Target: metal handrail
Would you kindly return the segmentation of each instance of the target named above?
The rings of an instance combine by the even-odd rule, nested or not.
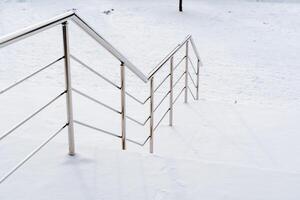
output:
[[[188,85],[188,89],[194,100],[197,100],[196,96],[195,96],[189,86]]]
[[[122,149],[126,149],[126,141],[143,147],[149,140],[150,152],[153,153],[153,141],[154,133],[169,112],[169,125],[173,126],[173,106],[184,91],[185,93],[185,103],[188,99],[188,90],[196,101],[199,99],[199,70],[202,65],[197,49],[191,35],[187,36],[184,41],[179,44],[166,56],[162,60],[147,76],[136,67],[122,54],[116,49],[100,35],[87,23],[72,10],[63,14],[13,33],[0,38],[0,48],[10,45],[16,42],[58,25],[62,25],[64,55],[34,72],[21,79],[0,91],[0,95],[5,93],[32,77],[47,69],[54,64],[64,59],[65,81],[65,91],[61,93],[8,131],[0,137],[0,141],[12,133],[57,100],[60,97],[65,94],[66,98],[67,116],[67,123],[44,142],[11,170],[5,176],[0,179],[0,184],[4,181],[42,148],[47,144],[59,133],[68,126],[69,155],[75,155],[74,130],[74,123],[121,139]],[[120,68],[121,72],[120,79],[120,86],[109,79],[70,53],[69,44],[69,39],[68,22],[70,20],[78,26],[91,37],[120,61]],[[72,87],[71,82],[71,76],[70,59],[75,61],[88,70],[120,91],[121,95],[121,109],[118,110],[94,98],[79,90]],[[109,131],[89,125],[89,124],[73,119],[73,114],[72,91],[120,115],[121,117],[121,134],[119,135]],[[125,70],[125,66],[144,82],[150,84],[150,95],[143,101],[126,91]],[[149,121],[149,135],[142,144],[134,140],[126,138],[126,118],[144,127]],[[126,95],[138,103],[144,106],[149,100],[150,110],[145,121],[141,122],[126,114]],[[170,81],[169,88],[167,92],[154,108],[154,96],[158,90],[169,78]],[[156,74],[170,61],[170,71],[159,83],[155,88],[154,86]],[[169,96],[169,107],[164,113],[157,123],[154,122],[154,114],[160,107]],[[175,82],[173,82],[174,71],[178,68],[183,61],[185,61],[185,70]],[[185,76],[184,86],[179,93],[173,100],[173,90],[182,79]],[[185,46],[185,54],[178,63],[174,65],[174,55]],[[197,59],[197,67],[195,67],[189,56],[189,42]],[[193,81],[188,65],[190,63],[193,70],[197,77],[197,82]],[[188,84],[189,77],[196,89],[196,95],[194,95]]]
[[[71,54],[70,53],[70,58],[72,58],[74,60],[82,66],[87,69],[91,72],[99,77],[105,81],[118,89],[121,89],[121,87],[116,84],[112,81],[107,78],[103,75],[95,70],[91,67],[89,66],[85,63],[76,57]]]
[[[139,77],[142,81],[147,82],[147,77],[135,66],[121,53],[100,35],[88,24],[80,17],[74,11],[70,11],[63,14],[54,17],[50,19],[26,28],[22,29],[19,31],[7,35],[0,38],[0,48],[2,48],[23,39],[36,34],[40,32],[44,31],[69,20],[73,21],[77,25],[97,42],[102,46],[132,71],[135,75]]]
[[[52,65],[56,63],[64,58],[64,56],[63,56],[59,58],[45,66],[34,72],[18,81],[4,89],[0,91],[0,94],[3,94],[11,89],[12,89],[23,82],[36,75],[52,66]]]
[[[6,137],[12,133],[27,122],[28,121],[38,114],[53,103],[57,100],[60,98],[58,97],[60,97],[66,93],[66,91],[65,91],[61,93],[51,100],[46,104],[34,112],[34,113],[27,117],[23,120],[20,122],[15,126],[8,131],[2,135],[0,137],[0,141],[4,139]]]
[[[121,136],[106,130],[98,128],[83,122],[77,121],[79,120],[74,120],[74,123],[78,124],[82,126],[84,126],[88,128],[96,130],[107,134],[118,138],[121,138]]]
[[[186,42],[191,38],[191,35],[188,35],[183,42],[182,42],[175,47],[161,62],[150,72],[148,76],[148,80],[150,80],[158,70],[164,66],[173,56],[176,52],[178,52],[179,48],[180,50],[182,46],[183,47]]]
[[[141,122],[135,119],[134,118],[127,115],[126,114],[126,118],[132,121],[141,126],[145,126],[148,121],[149,121],[150,117],[149,115],[147,118],[144,122]]]
[[[188,72],[188,76],[189,76],[192,83],[196,88],[197,86],[197,85],[193,79],[192,74],[191,76],[190,72]]]
[[[194,65],[190,58],[191,57],[188,57],[189,63],[190,63],[195,74],[197,74],[197,70],[196,70]]]
[[[11,170],[0,179],[0,184],[2,183],[11,175],[19,168],[23,165],[24,165],[26,161],[27,161],[33,156],[47,144],[56,136],[65,128],[66,128],[68,124],[66,124],[63,126],[56,132],[52,135],[44,142],[28,155],[20,162]]]
[[[101,105],[106,108],[118,114],[121,114],[121,111],[118,110],[98,100],[88,95],[83,92],[81,92],[81,91],[74,88],[72,88],[72,92],[73,91],[78,94],[100,105]]]

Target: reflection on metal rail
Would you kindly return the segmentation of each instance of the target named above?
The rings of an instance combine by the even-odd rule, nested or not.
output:
[[[140,146],[144,146],[149,140],[150,150],[151,154],[154,150],[154,133],[167,115],[169,112],[169,125],[173,126],[173,107],[183,92],[185,92],[185,102],[188,101],[188,90],[196,101],[199,99],[199,70],[202,65],[196,46],[191,35],[189,35],[168,54],[162,60],[147,76],[135,66],[122,54],[100,35],[95,30],[73,11],[70,11],[63,14],[8,35],[0,37],[0,48],[2,48],[41,32],[56,26],[62,26],[63,50],[64,54],[52,62],[48,64],[4,89],[0,90],[0,95],[5,93],[60,61],[64,59],[65,83],[65,91],[54,98],[42,107],[16,125],[0,137],[0,141],[12,133],[58,99],[60,97],[65,94],[66,98],[67,118],[66,124],[44,142],[11,170],[0,180],[0,184],[4,181],[48,143],[65,128],[68,127],[69,155],[74,155],[75,151],[74,130],[73,125],[74,123],[115,137],[121,140],[122,149],[126,149],[126,143],[127,141]],[[68,22],[72,21],[100,45],[106,49],[111,54],[120,62],[120,86],[109,79],[70,53]],[[100,101],[72,87],[71,82],[71,73],[70,58],[78,63],[83,67],[111,85],[120,92],[120,111],[107,104]],[[90,125],[73,119],[73,114],[72,91],[120,115],[121,119],[121,131],[120,135]],[[145,83],[149,83],[149,87],[150,95],[143,101],[126,91],[126,76],[125,72],[127,68]],[[141,143],[131,139],[126,138],[126,119],[130,120],[138,125],[145,126],[149,121],[149,134],[145,141]],[[146,114],[147,118],[144,122],[140,122],[133,117],[126,114],[126,97],[129,97],[139,104],[144,105],[149,101],[150,112]],[[156,124],[154,120],[155,114],[167,97],[169,97],[169,106],[160,119]],[[161,100],[154,106],[154,96],[161,87],[169,79],[169,87]],[[154,87],[155,81],[162,68],[166,66],[169,62],[169,71],[159,83]],[[173,81],[175,70],[180,67],[185,60],[184,71],[174,83]],[[174,99],[173,95],[178,83],[184,78],[184,86],[177,95]],[[173,63],[178,51],[184,47],[185,55],[175,64]],[[196,67],[189,56],[189,49],[193,50],[196,57],[197,65]],[[196,90],[195,96],[189,86],[189,77]],[[193,81],[191,73],[192,72],[197,76],[197,80]],[[189,62],[193,70],[189,71]]]

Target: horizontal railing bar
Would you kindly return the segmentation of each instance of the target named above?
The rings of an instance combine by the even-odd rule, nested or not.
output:
[[[200,59],[200,57],[197,49],[193,39],[194,38],[190,37],[190,42],[191,40],[192,47],[198,60],[201,62]]]
[[[22,79],[11,85],[5,89],[1,91],[0,90],[0,94],[2,94],[17,86],[18,85],[28,79],[43,71],[59,61],[65,57],[63,56],[61,57],[47,65],[43,67],[31,74]]]
[[[121,114],[121,112],[114,108],[113,108],[110,106],[104,103],[103,103],[96,99],[78,90],[74,88],[72,88],[73,91],[78,94],[100,105],[101,105],[106,108],[115,112],[119,114]]]
[[[196,98],[192,91],[191,90],[189,86],[188,89],[192,96],[195,101],[196,99]]]
[[[188,74],[191,80],[193,85],[197,88],[197,86],[193,79],[191,74],[188,72]]]
[[[60,97],[67,92],[65,91],[63,92],[54,98],[49,102],[36,111],[28,117],[26,118],[11,129],[0,137],[0,141],[13,132],[24,124],[35,116],[43,110],[54,102]]]
[[[183,87],[179,94],[178,94],[173,102],[173,106],[175,104],[178,99],[185,89],[185,87]]]
[[[146,82],[148,81],[147,77],[122,54],[101,36],[89,25],[73,11],[70,11],[63,14],[54,17],[50,19],[34,25],[21,30],[11,34],[9,34],[0,38],[0,48],[8,45],[38,33],[42,31],[46,30],[55,26],[69,20],[70,19],[83,30],[91,37],[100,44],[116,58],[121,62],[125,64],[131,71],[143,81]]]
[[[195,74],[197,75],[197,71],[192,61],[191,60],[189,56],[188,59],[190,63]]]
[[[127,96],[131,97],[131,98],[142,105],[144,105],[150,98],[150,96],[146,98],[145,102],[144,100],[143,102],[132,95],[128,92],[125,92]]]
[[[155,112],[163,102],[170,93],[170,91],[168,91],[158,104],[154,109],[153,112]]]
[[[40,32],[44,31],[53,27],[64,22],[75,15],[74,11],[70,11],[54,17],[48,20],[43,21],[34,25],[28,27],[15,32],[4,36],[0,38],[0,48],[4,47],[11,44],[28,37],[36,34]]]
[[[98,72],[92,68],[88,66],[88,65],[77,58],[73,55],[71,53],[70,57],[77,62],[87,69],[91,72],[93,73],[104,80],[108,83],[112,85],[118,89],[120,89],[122,88],[107,78],[103,75]]]
[[[140,146],[144,146],[146,143],[150,138],[150,137],[149,135],[143,143],[140,143],[136,141],[130,139],[126,139],[127,141],[135,144]]]
[[[150,80],[155,73],[163,66],[164,66],[167,61],[170,60],[170,59],[184,44],[189,40],[191,36],[189,35],[188,35],[183,42],[177,45],[163,60],[149,73],[148,80]]]
[[[121,138],[121,136],[111,132],[95,127],[79,121],[78,120],[74,120],[74,123],[78,124],[82,126],[84,126],[91,129],[99,131],[112,136],[119,138]]]
[[[39,151],[47,144],[56,136],[69,124],[66,124],[62,127],[56,132],[52,135],[44,142],[28,155],[11,170],[3,177],[0,180],[0,184],[2,183],[11,175],[24,164]]]
[[[171,50],[169,54],[167,54],[157,66],[158,67],[153,68],[149,73],[148,79],[149,78],[150,78],[163,66],[164,66],[171,57],[170,55],[174,55],[172,54],[176,52],[176,50],[180,49],[181,45],[182,44],[177,44],[177,45],[172,51]]]
[[[150,138],[150,137],[149,135],[143,143],[142,146],[144,146]]]
[[[155,131],[165,117],[170,110],[170,108],[167,109],[167,110],[157,124],[154,128],[153,131]]]
[[[137,120],[127,115],[126,118],[142,126],[144,126],[150,118],[150,115],[143,123],[141,122],[140,122]]]
[[[172,74],[168,74],[159,85],[155,88],[153,92],[155,93],[163,84],[170,76]]]
[[[173,85],[173,88],[177,85],[185,74],[187,72],[183,72],[183,74],[177,79]]]
[[[126,141],[127,141],[140,146],[143,146],[143,144],[133,140],[127,138]]]
[[[175,71],[186,57],[185,55],[175,66],[173,70],[174,71]]]

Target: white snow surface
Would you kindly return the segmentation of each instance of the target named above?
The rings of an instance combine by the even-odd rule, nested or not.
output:
[[[96,131],[75,124],[76,157],[67,156],[67,130],[63,131],[15,173],[0,185],[0,200],[48,200],[137,199],[160,200],[225,199],[298,200],[300,196],[300,130],[300,60],[299,56],[300,48],[299,38],[300,28],[300,1],[274,0],[247,1],[243,0],[185,0],[183,13],[177,12],[177,1],[165,0],[87,0],[65,1],[51,0],[1,0],[0,5],[0,35],[4,35],[75,8],[79,14],[141,70],[146,74],[178,43],[188,34],[192,34],[204,64],[200,72],[200,101],[194,101],[189,95],[189,104],[184,104],[181,97],[175,105],[173,128],[168,126],[168,116],[155,133],[154,154],[149,154],[148,143],[142,148],[128,142],[128,150],[122,152],[120,140]],[[62,27],[58,26],[0,50],[0,90],[52,61],[62,55]],[[64,89],[63,61],[61,61],[34,78],[0,96],[0,134],[5,132],[48,101]],[[0,143],[0,178],[42,142],[66,122],[65,98],[60,99]],[[119,84],[119,62],[70,22],[70,37],[71,53]],[[120,135],[120,117],[100,106],[73,93],[74,105],[74,118]],[[72,82],[73,86],[119,109],[120,93],[72,60]],[[127,90],[143,99],[149,94],[149,87],[127,70]],[[128,138],[142,142],[149,134],[149,124],[142,128],[128,121]],[[149,105],[139,106],[128,98],[128,114],[142,121],[146,118]],[[155,102],[165,93],[168,83],[157,94]],[[156,123],[166,107],[168,100],[155,117]],[[168,64],[156,80],[168,73]],[[181,51],[175,60],[179,60],[185,51]],[[102,13],[109,10],[109,14]]]

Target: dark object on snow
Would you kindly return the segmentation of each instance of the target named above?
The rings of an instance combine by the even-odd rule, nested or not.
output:
[[[182,12],[183,11],[182,6],[182,0],[179,0],[179,11]]]
[[[114,9],[110,9],[110,10],[103,11],[104,14],[108,15],[112,13],[113,10],[114,12]]]

